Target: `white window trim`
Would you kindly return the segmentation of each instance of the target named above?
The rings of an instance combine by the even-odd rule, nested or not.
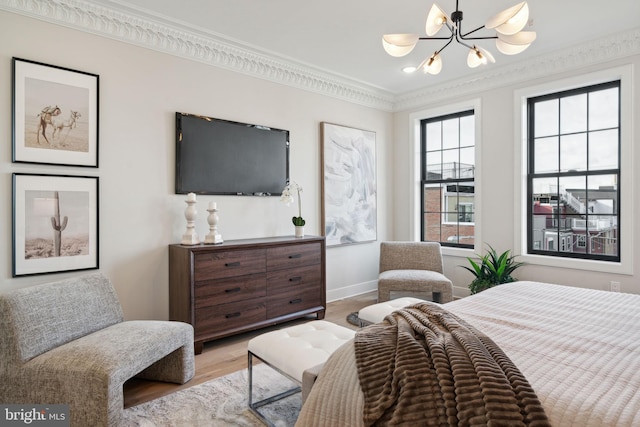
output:
[[[462,111],[474,109],[475,134],[475,165],[474,184],[475,190],[474,235],[474,249],[446,247],[442,247],[443,255],[466,257],[471,256],[482,249],[481,229],[478,225],[481,221],[481,203],[482,199],[481,188],[481,125],[482,121],[481,110],[481,101],[479,97],[471,100],[411,113],[409,117],[410,123],[410,138],[412,142],[409,146],[410,150],[410,170],[413,186],[409,199],[410,209],[410,236],[416,241],[420,241],[421,218],[419,206],[421,186],[421,167],[420,121],[424,119],[458,113]]]
[[[632,165],[633,155],[633,65],[623,66],[521,89],[514,93],[514,111],[521,113],[514,118],[515,141],[520,141],[515,146],[514,176],[515,182],[521,184],[515,186],[515,199],[517,203],[514,221],[514,254],[519,255],[519,260],[532,265],[537,265],[629,275],[633,275],[634,248],[633,244],[634,228],[634,192],[635,172]],[[527,213],[526,187],[527,167],[527,99],[536,96],[617,80],[621,81],[620,97],[621,115],[621,152],[620,167],[621,171],[620,194],[621,202],[620,228],[625,231],[620,248],[620,262],[612,262],[526,254]]]

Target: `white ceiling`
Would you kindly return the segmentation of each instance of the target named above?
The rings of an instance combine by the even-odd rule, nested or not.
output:
[[[418,33],[424,36],[424,25],[431,1],[383,0],[324,0],[313,2],[288,0],[90,0],[96,4],[145,19],[173,26],[253,51],[257,51],[345,77],[396,94],[400,94],[472,75],[480,70],[466,67],[467,49],[454,42],[442,52],[444,68],[439,75],[405,74],[400,69],[407,65],[416,65],[442,46],[443,41],[421,41],[411,54],[402,58],[393,58],[386,54],[381,45],[381,35],[389,33]],[[492,52],[497,62],[489,67],[500,67],[574,45],[637,28],[640,20],[640,0],[529,0],[530,26],[527,30],[537,32],[537,40],[521,55],[507,56],[499,53],[491,39],[477,43]],[[458,7],[464,12],[463,32],[480,27],[489,18],[504,9],[516,4],[519,0],[461,0]],[[438,0],[439,6],[449,14],[456,8],[454,0]],[[477,34],[493,35],[487,29]]]

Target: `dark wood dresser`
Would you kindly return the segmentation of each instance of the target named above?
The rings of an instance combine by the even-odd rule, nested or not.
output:
[[[320,319],[324,318],[326,303],[325,268],[325,237],[308,236],[297,238],[291,236],[227,241],[217,245],[185,245],[175,244],[169,246],[169,309],[170,319],[189,323],[194,326],[195,353],[200,354],[204,342],[314,314]]]

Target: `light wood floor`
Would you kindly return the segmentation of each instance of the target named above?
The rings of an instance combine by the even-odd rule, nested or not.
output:
[[[179,385],[167,383],[133,379],[124,384],[124,399],[125,407],[133,406],[194,385],[243,369],[247,367],[247,343],[251,338],[268,331],[305,322],[316,318],[311,316],[310,318],[297,320],[269,328],[262,329],[204,344],[203,352],[195,357],[195,377],[184,385]],[[364,307],[375,303],[377,298],[377,292],[373,291],[359,296],[328,303],[325,315],[325,320],[354,329],[358,328],[348,323],[346,319],[347,315]]]

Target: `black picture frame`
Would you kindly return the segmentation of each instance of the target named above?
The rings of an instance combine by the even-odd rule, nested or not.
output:
[[[12,61],[12,162],[17,162],[89,167],[98,167],[99,111],[99,75],[14,57]]]
[[[90,176],[51,175],[46,174],[13,173],[13,181],[12,250],[13,254],[12,277],[95,269],[99,268],[99,178]]]

